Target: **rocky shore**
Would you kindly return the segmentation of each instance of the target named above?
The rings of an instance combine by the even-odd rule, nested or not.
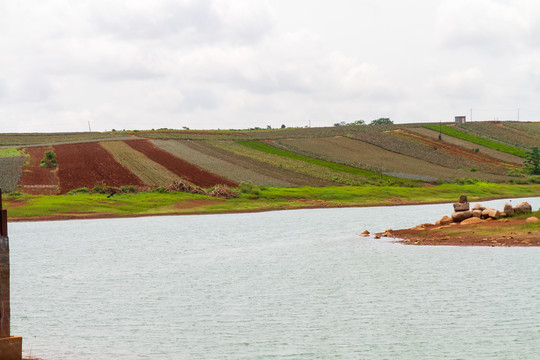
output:
[[[453,206],[454,211],[451,215],[442,217],[433,224],[429,223],[421,224],[409,229],[394,230],[390,229],[382,233],[375,234],[375,238],[388,237],[399,239],[402,243],[410,245],[438,245],[471,246],[540,246],[540,221],[537,214],[532,214],[532,206],[525,201],[515,205],[508,203],[500,210],[477,204],[470,206],[465,195],[462,195],[458,201]],[[366,231],[360,235],[366,235],[370,233]]]

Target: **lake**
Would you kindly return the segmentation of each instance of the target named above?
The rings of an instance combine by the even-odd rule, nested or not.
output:
[[[50,359],[444,359],[537,359],[540,352],[540,248],[458,247],[405,246],[390,239],[357,236],[365,229],[374,232],[408,227],[436,220],[452,211],[451,204],[413,206],[302,210],[244,214],[151,217],[144,218],[10,223],[12,319],[12,333],[23,337],[23,354]],[[540,198],[525,199],[537,210],[540,206]],[[505,201],[484,202],[502,209]]]

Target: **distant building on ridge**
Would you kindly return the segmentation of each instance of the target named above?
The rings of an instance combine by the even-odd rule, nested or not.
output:
[[[466,122],[466,116],[455,116],[455,124],[457,125],[461,124],[465,124]]]

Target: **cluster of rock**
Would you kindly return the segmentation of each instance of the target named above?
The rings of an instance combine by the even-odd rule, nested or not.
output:
[[[436,225],[447,225],[451,223],[461,223],[465,224],[470,223],[479,222],[485,219],[498,219],[502,217],[510,217],[520,213],[527,213],[532,211],[532,206],[527,202],[522,202],[514,206],[509,203],[505,204],[503,211],[488,207],[483,206],[480,204],[476,204],[470,207],[466,195],[461,195],[457,203],[453,203],[454,211],[451,216],[445,216],[436,222]]]

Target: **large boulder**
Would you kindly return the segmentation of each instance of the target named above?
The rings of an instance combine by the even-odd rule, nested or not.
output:
[[[535,223],[540,221],[537,217],[533,216],[532,216],[526,219],[527,224],[528,223]]]
[[[500,213],[499,210],[491,208],[486,208],[482,213],[482,218],[486,219],[487,218],[497,219],[500,217]]]
[[[467,202],[463,203],[459,202],[453,204],[454,210],[455,212],[464,211],[468,211],[469,209],[469,203]]]
[[[475,211],[473,210],[479,210],[483,211],[485,208],[485,207],[478,203],[474,205],[473,205],[471,209],[471,210]]]
[[[512,204],[508,203],[507,202],[504,206],[504,208],[503,212],[509,217],[513,216],[515,212],[512,206]]]
[[[478,217],[472,217],[462,221],[460,224],[462,225],[466,225],[478,223],[481,223],[485,221]]]
[[[453,212],[451,216],[453,221],[457,223],[469,218],[472,217],[472,212],[470,211],[460,211],[458,212]]]
[[[512,209],[516,212],[514,213],[527,213],[532,211],[532,209],[531,205],[527,202],[523,202],[518,204]]]
[[[438,221],[439,225],[447,225],[453,222],[453,219],[450,217],[445,215]]]
[[[472,210],[473,217],[480,218],[482,217],[482,210],[476,209],[474,210]]]
[[[467,196],[463,194],[462,194],[459,199],[458,202],[461,203],[467,203],[468,201]]]

